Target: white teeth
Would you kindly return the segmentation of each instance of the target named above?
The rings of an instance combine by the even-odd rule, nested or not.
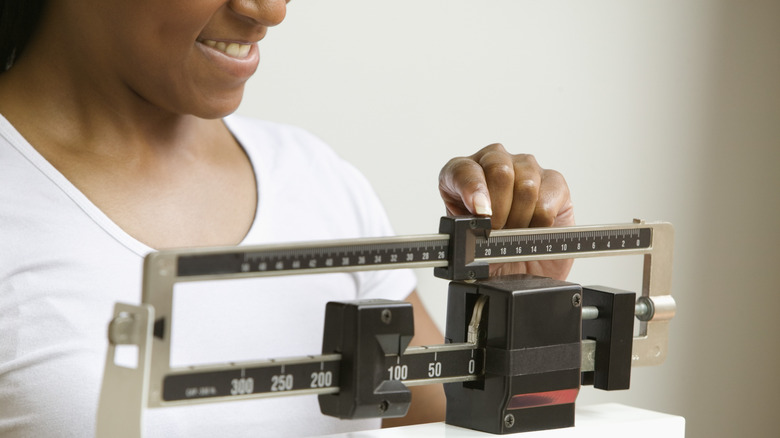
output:
[[[227,54],[233,57],[237,57],[239,53],[239,45],[235,43],[230,43],[227,47],[225,51]]]
[[[226,43],[221,41],[207,40],[203,39],[201,42],[206,45],[222,52],[229,56],[236,58],[242,59],[247,57],[249,53],[251,48],[251,44]]]

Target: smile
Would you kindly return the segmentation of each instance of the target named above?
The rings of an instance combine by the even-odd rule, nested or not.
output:
[[[200,41],[203,44],[219,51],[233,58],[244,59],[249,55],[252,45],[250,44],[229,43],[205,39]]]

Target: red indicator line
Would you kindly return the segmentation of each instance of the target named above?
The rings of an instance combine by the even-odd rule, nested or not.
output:
[[[575,403],[579,390],[578,388],[567,389],[535,393],[514,395],[510,400],[508,407],[509,410],[530,408]]]

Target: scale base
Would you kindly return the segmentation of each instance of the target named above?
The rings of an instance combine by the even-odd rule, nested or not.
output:
[[[683,417],[655,412],[614,403],[587,406],[577,406],[576,411],[576,427],[540,431],[526,432],[514,435],[519,438],[655,438],[659,437],[670,438],[683,438],[685,434],[685,421]],[[463,428],[442,423],[431,423],[419,425],[324,436],[320,438],[393,438],[397,437],[410,438],[473,438],[496,437],[497,435]]]

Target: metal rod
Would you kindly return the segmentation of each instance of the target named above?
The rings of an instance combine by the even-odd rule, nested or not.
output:
[[[599,311],[597,307],[593,306],[584,306],[582,309],[582,320],[593,320],[597,319],[599,315]]]

